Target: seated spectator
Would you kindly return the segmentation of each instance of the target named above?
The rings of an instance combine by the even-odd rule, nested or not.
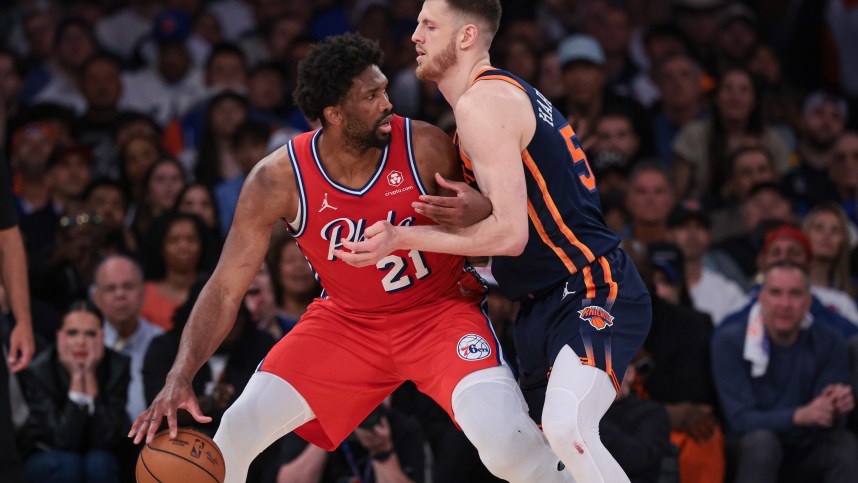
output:
[[[238,126],[231,138],[232,152],[240,168],[240,173],[219,183],[213,188],[220,218],[219,222],[225,234],[229,232],[241,189],[245,179],[256,164],[268,154],[267,148],[270,136],[270,129],[268,125],[252,121],[248,121]]]
[[[321,288],[315,277],[312,269],[294,239],[286,234],[274,238],[267,254],[267,261],[275,293],[280,315],[291,326],[295,325],[313,300],[321,294]]]
[[[56,345],[37,356],[24,377],[24,392],[31,414],[20,434],[21,450],[26,455],[25,468],[28,481],[101,482],[120,482],[119,465],[111,449],[124,440],[131,424],[125,409],[129,378],[129,360],[104,346],[100,312],[86,302],[76,302],[67,310],[57,334]]]
[[[812,256],[810,267],[811,284],[813,292],[824,304],[858,325],[858,308],[855,303],[855,291],[854,282],[849,270],[850,264],[849,223],[842,209],[835,203],[823,203],[813,209],[804,220],[803,230],[810,243]]]
[[[173,315],[176,309],[186,302],[191,288],[203,274],[209,274],[213,264],[213,256],[206,229],[201,220],[194,215],[169,212],[154,222],[150,240],[144,258],[145,262],[144,269],[146,273],[145,296],[140,315],[162,329],[169,330],[173,327]]]
[[[631,244],[629,250],[645,282],[653,295],[653,324],[638,357],[638,383],[634,385],[640,397],[662,403],[667,411],[670,423],[670,442],[679,449],[678,464],[681,481],[708,482],[722,482],[724,473],[723,435],[717,417],[717,402],[711,377],[709,343],[713,327],[710,317],[683,304],[673,303],[658,296],[655,273],[666,269],[679,274],[681,269],[665,265],[658,257],[649,256],[654,263],[648,263],[643,249]],[[675,247],[674,257],[682,257]]]
[[[663,165],[652,163],[641,163],[633,171],[630,176],[628,192],[626,198],[626,208],[631,217],[631,223],[622,235],[624,239],[635,239],[645,244],[666,240],[667,218],[675,203],[675,196],[672,181],[668,172]]]
[[[717,259],[709,253],[712,237],[711,219],[699,204],[691,200],[680,203],[668,219],[669,239],[678,245],[682,252],[685,264],[685,279],[693,306],[697,310],[709,315],[715,325],[719,324],[726,316],[741,309],[746,303],[745,293],[740,286],[709,266],[718,264]]]
[[[854,226],[858,226],[858,132],[847,131],[836,141],[834,159],[829,169],[829,175],[834,185],[836,200],[840,203],[848,218]]]
[[[210,231],[213,239],[218,246],[225,237],[220,224],[220,218],[217,204],[215,200],[214,194],[210,188],[200,183],[193,183],[185,186],[178,196],[174,208],[175,212],[193,214],[199,217]]]
[[[727,184],[722,198],[706,200],[708,206],[712,207],[712,214],[713,232],[717,234],[717,242],[742,233],[743,227],[741,223],[736,222],[742,218],[742,205],[748,198],[753,188],[762,183],[778,183],[778,176],[772,156],[764,147],[751,145],[739,148],[728,156],[727,163]]]
[[[180,193],[186,184],[186,175],[180,163],[169,157],[158,160],[150,167],[143,178],[143,190],[134,217],[131,227],[140,242],[150,234],[152,222],[160,216],[172,210]]]
[[[137,253],[137,242],[130,229],[124,224],[128,207],[128,202],[124,191],[118,182],[108,178],[101,178],[93,181],[86,189],[83,196],[84,205],[87,210],[101,217],[102,223],[107,231],[108,243],[117,246],[116,251],[122,253]]]
[[[278,473],[278,481],[358,481],[370,483],[388,481],[406,481],[422,483],[425,477],[424,437],[419,422],[384,403],[372,412],[335,451],[329,453],[304,441],[294,433],[287,434],[281,442],[280,460],[282,464]]]
[[[842,336],[828,325],[814,320],[810,312],[812,300],[809,290],[810,281],[803,267],[786,261],[767,267],[759,300],[743,320],[717,330],[712,341],[712,366],[718,393],[735,450],[737,467],[735,482],[775,482],[784,480],[838,482],[853,481],[858,471],[858,440],[840,424],[854,406],[846,346]]]
[[[119,166],[119,181],[126,193],[129,200],[129,216],[133,216],[142,199],[145,186],[145,177],[150,168],[161,159],[167,157],[157,137],[146,134],[130,134],[120,147],[118,162]],[[141,127],[145,121],[140,121]]]
[[[126,409],[131,422],[148,407],[144,394],[142,372],[143,361],[151,340],[165,331],[139,316],[144,296],[143,273],[139,265],[132,259],[125,256],[115,255],[107,258],[101,262],[96,270],[92,293],[93,302],[100,310],[104,318],[104,345],[130,358],[130,379]]]
[[[239,127],[249,119],[249,105],[247,100],[244,96],[228,91],[216,95],[210,100],[206,113],[206,118],[201,140],[196,151],[196,156],[191,163],[196,181],[213,187],[218,183],[242,174],[242,168],[238,161],[236,149],[233,143],[233,136]]]
[[[272,337],[254,327],[246,307],[242,305],[232,329],[221,344],[194,377],[192,384],[202,413],[213,418],[211,423],[201,426],[187,413],[179,413],[179,424],[193,426],[211,435],[215,433],[225,410],[240,394],[260,362],[275,343]],[[151,403],[161,389],[178,351],[183,330],[206,279],[201,279],[192,286],[187,299],[175,312],[173,329],[152,339],[144,359],[142,373],[147,405]]]
[[[244,298],[244,302],[257,329],[270,334],[275,340],[279,340],[293,328],[294,324],[279,312],[269,271],[267,265],[263,263],[258,273],[251,282]]]
[[[59,135],[56,128],[51,123],[44,121],[33,121],[12,130],[9,147],[9,162],[11,166],[15,182],[13,186],[19,215],[24,216],[46,206],[50,200],[50,183],[47,175],[49,159],[59,140]]]
[[[809,240],[799,229],[791,225],[778,225],[766,232],[764,242],[757,258],[758,278],[770,267],[781,262],[789,262],[798,266],[805,270],[809,269],[812,256]],[[839,331],[845,339],[849,339],[858,333],[858,327],[836,311],[831,308],[817,296],[816,288],[810,286],[811,302],[810,312],[815,320],[830,325]],[[725,326],[747,320],[748,315],[757,302],[760,285],[755,285],[749,293],[749,303],[743,310],[728,317],[721,325]],[[821,292],[823,298],[825,293]]]
[[[595,121],[594,130],[595,141],[591,148],[592,159],[610,153],[615,155],[622,160],[623,166],[629,168],[640,160],[640,150],[641,142],[634,128],[633,121],[628,115],[621,111],[615,112],[608,111],[601,114]],[[590,164],[595,164],[592,160]]]
[[[632,482],[637,483],[655,483],[659,481],[662,470],[662,462],[670,453],[670,421],[663,405],[652,401],[640,399],[635,395],[633,388],[636,378],[636,370],[632,364],[627,369],[617,398],[599,422],[600,437],[608,450]]]
[[[47,177],[50,187],[50,200],[44,207],[33,212],[22,219],[21,224],[22,234],[25,240],[25,248],[31,256],[40,256],[53,243],[59,219],[68,210],[72,208],[78,208],[83,194],[91,179],[91,167],[93,160],[91,152],[87,146],[73,144],[61,147],[54,151],[49,159]]]
[[[757,256],[767,230],[777,225],[793,223],[796,219],[792,209],[791,202],[780,185],[773,183],[761,183],[751,188],[747,198],[740,207],[742,231],[738,234],[730,237],[717,243],[715,248],[727,256],[740,267],[744,275],[744,280],[733,280],[739,283],[748,283],[757,272]]]
[[[784,177],[784,184],[790,196],[794,201],[800,214],[805,215],[817,204],[834,199],[833,184],[829,177],[828,172],[835,156],[835,144],[844,131],[848,115],[848,108],[845,100],[833,94],[821,90],[810,93],[805,99],[802,106],[798,132],[798,146],[793,156],[798,165],[791,169]]]
[[[652,120],[658,157],[665,163],[670,162],[673,156],[672,144],[675,138],[682,128],[691,121],[704,118],[708,113],[706,98],[704,94],[702,78],[703,74],[702,68],[692,57],[685,53],[673,53],[654,63],[652,74],[660,97],[660,102],[652,114]]]

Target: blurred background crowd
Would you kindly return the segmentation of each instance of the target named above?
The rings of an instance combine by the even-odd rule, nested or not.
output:
[[[572,123],[596,176],[606,223],[624,239],[655,299],[653,330],[626,378],[620,398],[601,423],[602,439],[634,481],[730,481],[748,450],[741,436],[760,429],[773,431],[782,450],[773,471],[788,479],[795,465],[820,477],[802,481],[847,481],[828,474],[844,460],[858,460],[851,406],[820,382],[853,385],[857,327],[856,286],[858,258],[858,0],[505,0],[502,27],[493,44],[492,61],[537,87]],[[298,134],[315,128],[291,101],[297,65],[312,44],[329,35],[354,30],[381,43],[394,111],[454,131],[453,114],[433,84],[417,81],[412,37],[420,0],[0,0],[0,148],[11,169],[11,183],[26,249],[37,354],[29,369],[10,380],[10,393],[16,450],[29,481],[131,481],[137,450],[125,438],[131,422],[157,394],[176,354],[182,327],[228,233],[243,180],[254,164]],[[465,482],[492,481],[474,450],[438,406],[406,384],[337,451],[328,454],[289,435],[259,456],[250,481],[373,481],[373,467],[393,448],[403,477],[412,481]],[[234,329],[193,382],[204,411],[216,420],[202,429],[210,433],[268,349],[294,325],[320,290],[301,252],[283,230],[276,230],[264,265],[249,290]],[[711,350],[731,323],[744,339],[760,304],[761,273],[786,260],[807,271],[813,303],[798,315],[832,329],[823,349],[787,360],[818,368],[787,397],[753,378],[753,399],[736,393],[736,374],[752,366],[753,355]],[[491,317],[514,368],[512,330],[517,302],[491,295]],[[815,405],[817,420],[747,418],[749,400],[763,412],[784,408],[786,397],[794,409]],[[0,287],[4,337],[13,323],[5,290]],[[808,448],[828,435],[825,456]],[[74,354],[84,354],[84,366],[73,364]],[[818,337],[803,321],[802,335]],[[75,383],[94,380],[82,391]]]

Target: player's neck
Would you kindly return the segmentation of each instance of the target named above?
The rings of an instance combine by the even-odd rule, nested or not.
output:
[[[449,68],[442,79],[438,80],[438,87],[451,107],[455,110],[456,105],[461,97],[473,84],[479,73],[486,69],[491,67],[490,59],[487,52],[479,57],[471,58],[462,56],[457,64]]]
[[[319,160],[327,173],[334,181],[345,186],[364,186],[376,169],[381,158],[382,150],[374,147],[364,148],[359,148],[349,143],[340,133],[330,130],[322,132],[318,143],[319,155]]]

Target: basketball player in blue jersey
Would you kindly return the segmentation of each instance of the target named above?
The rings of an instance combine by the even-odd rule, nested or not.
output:
[[[372,265],[395,249],[412,249],[474,256],[493,255],[491,270],[504,294],[523,303],[514,331],[521,369],[521,386],[535,420],[540,421],[551,446],[580,483],[630,481],[599,439],[598,423],[616,396],[625,369],[646,338],[651,322],[650,296],[628,256],[618,248],[619,240],[605,225],[600,210],[595,180],[571,126],[542,94],[513,74],[491,67],[488,51],[501,17],[499,0],[425,0],[412,41],[416,43],[418,78],[435,81],[454,111],[458,129],[456,138],[467,181],[473,181],[494,206],[491,216],[473,225],[458,229],[438,226],[396,227],[381,221],[367,229],[365,242],[344,242],[337,256],[356,266]],[[417,211],[433,216],[457,205],[455,198],[422,196]]]

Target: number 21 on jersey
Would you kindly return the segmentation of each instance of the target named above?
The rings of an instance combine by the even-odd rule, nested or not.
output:
[[[563,136],[573,160],[573,165],[577,168],[583,163],[584,167],[586,171],[579,173],[578,177],[582,184],[591,192],[596,191],[596,180],[588,163],[586,156],[574,131],[569,123],[566,123],[558,129]]]
[[[382,271],[388,271],[382,280],[382,284],[385,291],[389,293],[393,293],[407,288],[413,285],[414,281],[411,276],[404,274],[408,267],[409,261],[414,265],[415,269],[414,277],[418,280],[424,279],[432,273],[427,265],[422,253],[415,248],[408,252],[407,258],[395,255],[388,255],[377,262],[376,267]]]

